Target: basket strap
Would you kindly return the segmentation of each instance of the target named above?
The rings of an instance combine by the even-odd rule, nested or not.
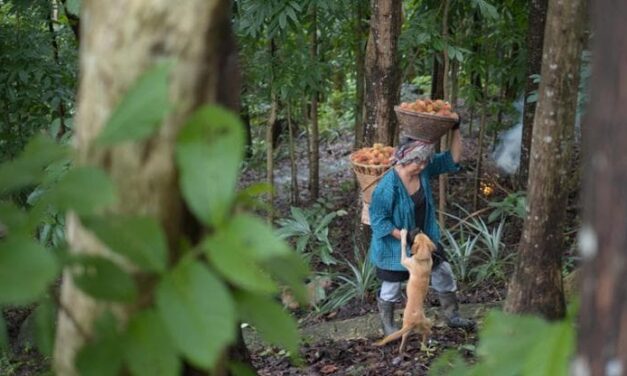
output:
[[[389,166],[384,172],[362,189],[362,192],[364,192],[369,188],[376,183],[389,171],[392,166]]]

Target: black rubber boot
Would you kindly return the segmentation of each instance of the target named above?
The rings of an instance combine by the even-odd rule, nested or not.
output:
[[[446,319],[448,327],[455,328],[472,329],[476,326],[474,320],[462,318],[459,314],[459,308],[456,293],[454,292],[448,292],[446,293],[438,293],[438,297],[441,305],[442,311]]]
[[[378,297],[377,296],[377,300],[380,317],[384,334],[386,336],[397,331],[398,329],[394,324],[394,302],[385,301]]]

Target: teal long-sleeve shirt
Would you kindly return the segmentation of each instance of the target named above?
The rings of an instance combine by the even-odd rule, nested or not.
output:
[[[381,179],[374,190],[369,208],[369,214],[372,232],[372,236],[370,248],[370,259],[379,269],[402,271],[407,270],[400,264],[400,241],[391,235],[393,229],[406,229],[410,231],[415,228],[414,204],[395,169],[391,168]],[[446,151],[435,155],[431,162],[420,172],[420,181],[426,197],[425,223],[423,231],[432,241],[437,243],[440,239],[440,229],[435,215],[436,210],[429,181],[432,177],[445,173],[456,172],[460,170],[460,166],[454,161],[450,152]]]

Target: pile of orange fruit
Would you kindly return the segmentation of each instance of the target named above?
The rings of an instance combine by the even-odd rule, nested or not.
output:
[[[417,112],[424,113],[441,116],[450,117],[455,117],[455,115],[452,111],[452,105],[447,101],[440,100],[440,99],[432,101],[431,99],[418,99],[413,102],[404,102],[400,104],[400,109],[407,110]]]
[[[354,152],[351,156],[351,160],[358,163],[368,165],[377,165],[377,166],[390,164],[390,160],[394,153],[394,148],[390,146],[385,146],[380,143],[376,143],[371,147],[365,147],[358,150]]]

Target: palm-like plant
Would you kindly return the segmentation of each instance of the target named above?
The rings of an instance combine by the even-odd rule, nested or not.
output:
[[[479,236],[477,234],[473,237],[466,235],[464,229],[462,228],[455,234],[447,230],[444,231],[445,239],[448,245],[445,249],[447,253],[449,261],[457,278],[461,281],[468,281],[472,274],[471,259]]]
[[[277,220],[279,227],[277,232],[278,236],[284,239],[294,238],[296,242],[296,250],[308,259],[315,257],[319,258],[322,263],[328,265],[337,263],[337,260],[332,256],[333,248],[328,237],[329,225],[333,219],[346,214],[344,210],[333,211],[329,213],[318,210],[314,210],[306,211],[301,208],[295,207],[291,207],[291,217]]]
[[[330,312],[342,306],[355,299],[363,303],[369,295],[376,291],[377,287],[377,282],[375,268],[367,256],[366,257],[355,244],[354,249],[354,255],[355,263],[345,260],[346,265],[349,267],[351,273],[347,275],[338,275],[336,277],[341,283],[329,296],[326,302],[320,308],[320,313]]]

